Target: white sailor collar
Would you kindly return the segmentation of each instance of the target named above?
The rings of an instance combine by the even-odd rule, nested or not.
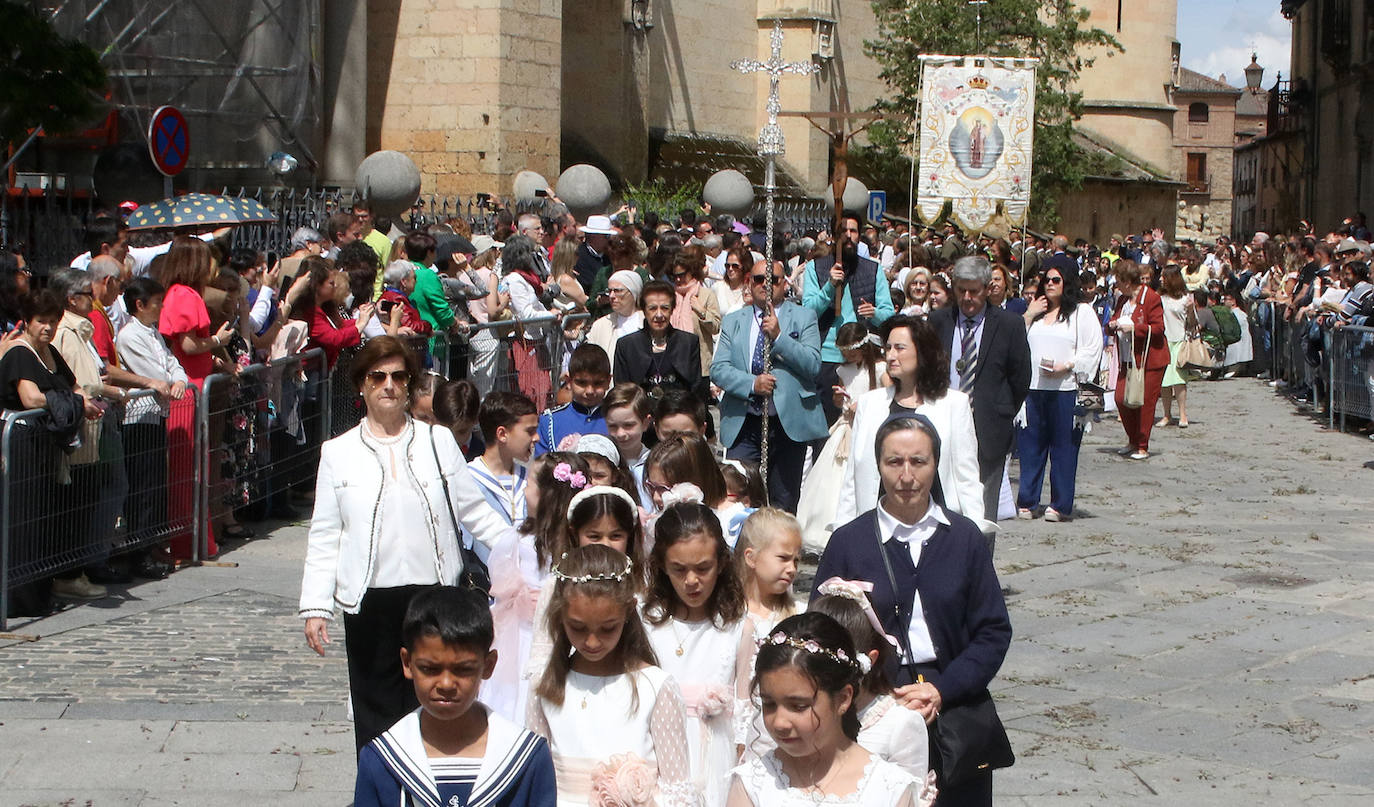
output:
[[[488,719],[487,744],[478,775],[467,802],[470,807],[487,807],[496,802],[516,781],[542,740],[535,734],[495,713],[478,702],[474,707],[486,710]],[[415,801],[425,807],[443,807],[421,737],[419,719],[422,708],[411,713],[374,741],[383,762],[396,776]]]

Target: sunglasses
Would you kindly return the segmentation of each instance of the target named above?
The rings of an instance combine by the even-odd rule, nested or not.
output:
[[[778,285],[784,282],[784,278],[776,276],[757,274],[751,276],[752,282],[756,284]]]
[[[644,487],[650,494],[657,493],[661,495],[665,494],[671,490],[671,487],[667,485],[662,485],[646,480],[642,483]]]
[[[742,263],[735,263],[727,262],[723,264],[725,269],[738,269],[742,268]]]
[[[1045,278],[1044,282],[1046,285],[1055,284],[1062,284],[1064,280],[1060,277],[1049,276]]]
[[[680,272],[676,273],[670,273],[669,275],[670,279],[674,282],[680,282],[684,280],[688,277],[688,273],[684,272]]]
[[[411,377],[409,371],[405,370],[398,370],[388,373],[384,371],[374,370],[366,373],[365,378],[368,383],[377,386],[384,384],[389,377],[393,383],[398,386],[404,386],[408,385]]]

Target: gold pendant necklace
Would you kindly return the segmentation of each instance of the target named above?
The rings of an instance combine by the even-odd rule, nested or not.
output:
[[[675,617],[670,616],[670,628],[673,634],[673,638],[677,640],[677,645],[675,653],[678,657],[682,657],[685,652],[684,646],[686,640],[680,637],[677,630],[677,621]],[[690,638],[690,629],[689,636]]]

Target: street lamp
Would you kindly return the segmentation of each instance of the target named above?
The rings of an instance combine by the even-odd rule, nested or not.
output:
[[[1257,62],[1257,54],[1252,53],[1252,61],[1244,70],[1247,89],[1253,94],[1258,94],[1261,90],[1261,86],[1264,70]]]

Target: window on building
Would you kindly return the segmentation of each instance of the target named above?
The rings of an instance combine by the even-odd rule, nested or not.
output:
[[[1191,103],[1188,109],[1188,119],[1190,123],[1205,123],[1209,121],[1209,108],[1207,104],[1202,102]]]
[[[1207,182],[1207,155],[1203,153],[1189,153],[1187,157],[1186,180],[1191,187],[1204,187]]]

